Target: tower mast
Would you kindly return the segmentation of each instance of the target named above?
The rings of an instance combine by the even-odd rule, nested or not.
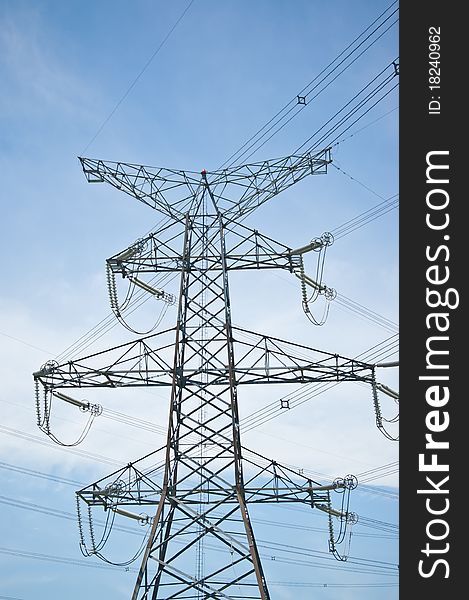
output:
[[[239,328],[232,323],[229,281],[230,270],[281,269],[297,274],[304,253],[328,243],[328,237],[294,250],[240,224],[250,212],[308,175],[325,174],[331,160],[329,148],[315,154],[308,153],[217,171],[199,173],[80,158],[88,182],[107,182],[167,216],[170,223],[107,261],[112,278],[118,273],[148,292],[164,297],[165,291],[153,289],[144,278],[157,273],[178,273],[180,282],[176,326],[65,364],[48,363],[33,375],[39,390],[42,384],[46,413],[52,396],[62,397],[73,388],[100,388],[161,386],[169,388],[170,404],[166,446],[77,492],[79,503],[130,516],[135,508],[149,511],[138,518],[151,525],[131,600],[210,599],[270,599],[248,506],[255,503],[303,503],[340,518],[344,525],[353,519],[350,513],[331,508],[331,491],[349,492],[357,483],[351,475],[324,486],[241,446],[238,393],[243,385],[287,384],[332,381],[363,381],[377,390],[373,365]],[[99,553],[92,539],[90,553]],[[197,567],[195,576],[190,574],[195,563]],[[155,457],[163,461],[154,467]],[[85,545],[80,515],[80,531]]]

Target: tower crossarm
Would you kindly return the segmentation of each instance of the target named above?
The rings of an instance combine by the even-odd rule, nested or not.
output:
[[[307,244],[298,248],[292,248],[261,233],[256,229],[252,229],[235,222],[223,219],[223,234],[225,238],[226,250],[224,261],[226,270],[259,269],[284,269],[296,274],[302,269],[302,257],[306,252],[318,251],[332,244],[332,236],[327,233],[313,239]],[[182,272],[187,266],[177,245],[181,240],[183,232],[176,223],[164,227],[138,240],[125,249],[107,259],[107,263],[114,273],[130,278],[134,274],[151,273]],[[218,271],[222,270],[222,261],[219,253],[207,253],[198,255],[195,253],[191,255],[190,265],[192,270]],[[213,237],[219,233],[215,232]]]
[[[225,216],[238,218],[251,212],[268,200],[309,175],[322,174],[327,173],[327,167],[331,160],[330,147],[315,153],[308,152],[301,154],[209,172],[205,171],[200,172],[169,169],[165,168],[79,157],[85,175],[89,183],[106,182],[149,206],[178,221],[183,221],[185,213],[198,212],[200,205],[199,201],[209,186],[217,212]]]
[[[244,447],[243,458],[246,471],[244,489],[246,500],[250,503],[299,503],[315,508],[331,502],[331,491],[341,493],[346,490],[354,490],[358,484],[356,477],[349,475],[339,477],[327,483],[320,483],[310,477],[306,477],[301,470],[286,466],[267,458]],[[163,489],[163,462],[152,462],[161,460],[161,449],[119,469],[82,489],[77,492],[78,497],[89,506],[100,507],[105,510],[120,508],[128,511],[135,510],[137,514],[147,515],[151,508],[159,503]],[[202,490],[196,477],[190,478],[178,489],[177,497],[168,496],[172,502],[185,507],[206,505],[205,514],[215,511],[221,502],[237,505],[236,490],[232,485],[216,472],[214,467],[215,461],[207,460],[202,470],[206,483]],[[187,463],[196,461],[196,457],[191,457],[191,453],[183,453],[180,458]]]
[[[194,172],[141,165],[136,164],[79,157],[85,175],[89,183],[100,183],[105,182],[137,199],[141,202],[171,218],[182,221],[184,213],[187,212],[194,198],[200,189],[200,173]]]
[[[55,361],[49,361],[32,374],[36,384],[42,384],[46,391],[52,391],[59,388],[110,388],[150,386],[170,386],[172,382],[171,352],[173,347],[173,339],[174,327],[167,330],[151,335],[99,352],[80,358],[59,364]]]
[[[298,248],[292,248],[261,233],[256,229],[251,229],[238,223],[228,222],[224,228],[227,239],[227,268],[231,270],[254,269],[284,269],[294,273],[302,268],[302,255],[311,251],[317,251],[328,246],[332,243],[332,236],[327,233],[313,239],[307,244]]]
[[[313,153],[307,152],[300,155],[293,155],[261,162],[238,166],[223,170],[207,173],[207,179],[213,194],[215,202],[223,216],[236,219],[248,214],[273,197],[310,175],[326,174],[328,165],[332,162],[330,147]],[[228,185],[238,192],[232,197],[225,194]]]
[[[50,360],[32,375],[37,384],[41,383],[48,392],[58,389],[75,388],[114,388],[151,386],[172,386],[174,369],[170,362],[173,328],[151,335],[90,355],[60,364]],[[232,371],[237,384],[260,384],[359,381],[374,383],[373,377],[374,365],[336,354],[330,353],[236,327],[233,327],[233,341],[237,359]],[[226,386],[231,378],[227,365],[213,363],[185,370],[180,383],[184,388],[199,387],[203,379],[214,385]],[[174,373],[177,381],[180,374]]]
[[[237,351],[236,378],[238,385],[247,384],[332,382],[351,381],[362,381],[373,384],[374,365],[354,359],[312,348],[307,346],[260,334],[233,326],[233,334]]]

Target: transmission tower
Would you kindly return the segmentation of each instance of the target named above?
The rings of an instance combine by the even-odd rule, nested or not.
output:
[[[116,275],[170,304],[177,299],[151,283],[157,273],[178,273],[179,283],[176,326],[82,358],[64,363],[48,362],[35,373],[39,426],[50,436],[49,415],[53,398],[69,402],[96,416],[101,407],[68,395],[78,388],[167,387],[170,403],[166,446],[77,492],[81,545],[90,554],[100,555],[101,544],[96,541],[91,521],[84,522],[98,506],[109,515],[122,514],[147,525],[148,534],[131,600],[182,599],[270,599],[270,595],[252,525],[249,506],[255,504],[303,503],[326,513],[329,519],[330,549],[334,553],[346,527],[355,519],[348,509],[348,495],[358,482],[351,474],[322,485],[241,445],[237,392],[244,386],[356,381],[369,383],[376,403],[378,387],[374,365],[247,330],[233,325],[230,299],[229,272],[238,270],[281,269],[292,273],[327,297],[332,290],[304,275],[303,254],[322,250],[332,242],[327,234],[295,250],[243,225],[241,220],[264,203],[307,176],[325,174],[331,160],[330,149],[315,152],[210,172],[193,172],[79,158],[88,182],[106,182],[163,214],[166,224],[107,261],[111,306],[118,317],[122,316],[116,289]],[[340,492],[341,507],[332,507],[333,492]],[[333,519],[339,521],[340,533],[334,532]]]

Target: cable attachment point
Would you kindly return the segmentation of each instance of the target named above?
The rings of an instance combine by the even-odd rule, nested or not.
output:
[[[50,374],[54,372],[55,369],[59,366],[58,362],[54,360],[50,360],[45,363],[40,367],[39,371],[33,373],[33,377],[37,380],[40,377],[45,377]]]
[[[357,477],[351,474],[349,474],[344,477],[344,484],[346,489],[351,490],[356,489],[358,485],[358,481]]]
[[[319,240],[322,246],[325,247],[331,246],[334,242],[334,237],[332,233],[328,232],[325,232],[320,236]]]
[[[358,480],[356,476],[349,474],[342,478],[339,477],[334,480],[334,486],[335,486],[334,490],[339,493],[343,493],[346,490],[351,490],[355,489],[358,485]]]
[[[148,240],[143,239],[139,239],[126,249],[109,259],[107,260],[117,263],[121,263],[135,257],[136,255],[140,255],[144,251],[147,241]]]
[[[120,480],[116,480],[104,488],[104,493],[109,496],[116,496],[118,497],[124,495],[126,489],[126,485],[124,481]]]

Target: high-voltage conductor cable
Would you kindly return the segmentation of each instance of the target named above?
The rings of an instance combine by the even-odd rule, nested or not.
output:
[[[259,540],[260,546],[270,550],[275,550],[287,553],[317,558],[324,558],[327,560],[335,560],[330,557],[328,552],[318,551],[311,551],[311,549],[299,546],[277,542],[266,542],[262,543],[262,540]],[[369,559],[358,557],[353,557],[349,556],[347,562],[350,564],[386,569],[394,571],[396,567],[395,563],[391,563],[387,561],[382,561],[374,559]]]
[[[388,96],[398,86],[398,82],[386,91],[387,88],[396,76],[396,61],[392,61],[383,69],[320,127],[300,146],[292,153],[293,157],[300,153],[308,152],[312,153],[322,148],[330,148],[348,131],[367,114]],[[390,70],[389,75],[386,75],[383,80],[376,84],[374,88],[370,90],[367,89],[388,71]],[[238,218],[236,222],[240,223],[247,218],[248,212]],[[366,92],[365,96],[361,98],[359,97]],[[326,132],[322,131],[329,127]],[[347,110],[344,114],[340,114]]]
[[[306,107],[308,102],[314,99],[334,81],[371,47],[393,26],[397,23],[397,19],[394,21],[357,56],[347,65],[330,81],[311,98],[307,98],[342,65],[364,44],[397,13],[398,7],[378,25],[376,25],[398,2],[394,2],[386,9],[334,59],[295,96],[223,163],[220,168],[231,166],[242,159],[251,149],[256,148],[248,155],[251,156]],[[260,145],[261,140],[277,125],[280,126]],[[375,24],[376,26],[369,34],[368,32]],[[289,117],[294,110],[294,115]],[[363,36],[362,42],[358,43]]]
[[[398,195],[396,194],[374,206],[330,231],[335,240],[339,239],[368,224],[385,214],[396,208],[399,204]],[[393,321],[338,292],[334,298],[334,302],[340,305],[349,311],[382,327],[391,332],[396,332],[398,329],[398,324]],[[290,280],[278,274],[276,276],[292,284]]]
[[[122,570],[122,567],[111,566],[106,564],[91,562],[86,560],[46,554],[4,547],[0,547],[0,554],[30,559],[34,559],[49,562],[70,565],[75,567],[80,566],[97,569],[103,569]],[[136,569],[128,568],[127,566],[126,571],[136,572]]]
[[[114,312],[109,314],[67,348],[59,355],[54,359],[62,362],[69,359],[80,351],[86,349],[116,326],[120,322],[114,319]],[[128,305],[123,311],[126,316],[134,312],[150,299],[150,296],[143,290],[137,293]],[[176,278],[176,275],[165,274],[163,276],[151,278],[150,282],[155,285],[160,285],[164,282],[168,283]]]
[[[295,115],[294,115],[284,123],[257,147],[250,153],[244,157],[245,162],[250,158],[271,139],[292,120]],[[379,103],[377,102],[373,105],[350,125],[339,134],[342,135],[346,132],[357,122],[367,114],[373,108]],[[346,118],[348,119],[353,116],[354,112],[350,112]],[[397,61],[394,61],[390,64],[394,67]],[[357,112],[363,106],[358,106],[356,110]],[[380,91],[382,89],[377,89],[374,95]],[[341,125],[346,121],[342,121],[337,125]],[[378,101],[380,101],[389,94],[387,94]],[[319,94],[316,94],[315,98]],[[374,96],[370,96],[371,99]],[[319,142],[317,147],[319,146],[320,142]],[[396,76],[394,74],[392,77]],[[394,89],[395,85],[392,89]],[[336,137],[334,141],[337,139]],[[326,145],[328,144],[323,144]]]
[[[391,475],[396,474],[399,470],[399,461],[395,461],[395,462],[368,470],[363,473],[358,473],[357,478],[360,483],[358,490],[367,494],[371,493],[384,496],[395,499],[399,499],[399,494],[396,492],[392,492],[378,488],[375,486],[368,486],[363,484],[365,483]],[[331,479],[333,477],[305,468],[301,468],[302,473],[315,477],[319,477]],[[285,465],[294,470],[299,470],[296,465]]]
[[[361,181],[354,177],[348,173],[335,161],[334,166],[339,172],[351,180],[357,183],[368,191],[375,195],[383,201],[387,200],[384,197],[374,190]]]
[[[274,527],[275,529],[279,528],[286,529],[312,532],[316,533],[320,533],[324,532],[325,528],[321,527],[308,526],[303,522],[300,524],[294,524],[290,521],[275,521],[266,519],[256,518],[254,516],[253,520],[257,525],[257,523]],[[354,537],[356,537],[387,539],[394,541],[399,538],[398,537],[397,533],[390,534],[388,533],[372,533],[354,532]]]
[[[367,494],[371,494],[383,496],[397,500],[399,497],[399,493],[369,485],[364,484],[375,479],[381,479],[387,476],[392,475],[398,472],[398,460],[396,463],[392,463],[392,466],[387,466],[377,467],[375,475],[362,478],[361,474],[357,474],[357,478],[360,483],[357,489],[358,493],[363,492]],[[286,464],[285,466],[297,471],[300,471],[304,474],[308,474],[314,477],[319,477],[331,480],[334,477],[316,472],[310,469],[304,468],[299,469],[298,466]],[[271,437],[275,438],[278,436],[272,435]]]
[[[388,361],[388,359],[398,354],[399,350],[399,337],[397,333],[393,335],[365,351],[356,357],[358,359],[368,363],[374,363],[376,367],[381,367],[385,368],[398,366],[398,361]]]
[[[55,360],[62,361],[70,358],[78,352],[87,348],[104,335],[111,329],[115,327],[118,323],[115,319],[114,313],[110,313],[74,342],[62,351],[62,353],[55,357]],[[134,298],[123,310],[126,315],[131,314],[150,298],[142,289]],[[148,236],[155,228],[161,228],[167,226],[171,221],[168,217],[163,217],[146,233],[144,237]],[[154,285],[160,285],[165,282],[165,278],[170,274],[165,274],[161,279],[156,276],[149,282]],[[128,310],[133,307],[133,310]]]
[[[0,496],[0,503],[6,505],[21,509],[27,510],[54,517],[76,522],[76,514],[68,511],[64,511],[50,506],[51,505],[46,506],[1,495]],[[124,526],[114,525],[115,530],[135,535],[139,533],[138,531],[128,526]],[[98,525],[105,525],[105,521],[95,520],[94,522]]]
[[[5,434],[12,436],[16,438],[39,444],[49,448],[53,448],[80,456],[89,460],[114,466],[121,467],[122,463],[111,458],[109,458],[99,454],[93,453],[75,448],[65,447],[52,442],[42,437],[31,434],[12,428],[0,425],[0,431]]]
[[[75,487],[83,487],[85,484],[81,482],[67,478],[42,472],[34,469],[28,468],[13,464],[0,461],[0,468],[19,473],[25,475],[48,480],[53,481],[57,483],[68,485]]]
[[[392,523],[367,517],[360,515],[360,516],[356,524],[356,528],[363,527],[369,528],[386,533],[398,535],[399,531],[399,525]],[[292,511],[302,515],[304,515],[308,512],[308,508],[304,506],[298,505],[300,506],[283,506],[284,510]]]
[[[99,569],[110,569],[119,571],[123,570],[123,567],[95,562],[91,562],[87,560],[52,555],[17,549],[5,547],[0,547],[0,554],[29,559],[34,559],[43,561],[70,565],[76,567],[84,566],[85,567]],[[312,566],[318,566],[325,569],[331,569],[336,570],[345,566],[339,563],[333,566],[329,566],[318,563],[314,563],[306,561],[300,561],[299,566],[309,567]],[[346,568],[347,572],[385,575],[381,569],[368,570],[353,568]],[[293,561],[283,558],[272,557],[272,555],[263,555],[262,557],[267,560],[271,560],[286,564],[292,564]],[[139,570],[131,567],[126,567],[124,572],[130,572],[134,573]],[[342,584],[341,587],[347,587],[347,584]],[[371,587],[377,587],[372,582]],[[356,584],[351,584],[352,587],[356,587]],[[328,584],[322,584],[323,587]]]
[[[399,472],[399,461],[373,469],[357,475],[361,483],[362,482],[369,482],[383,477],[389,475],[394,474]]]
[[[398,532],[400,526],[393,524],[380,520],[373,519],[366,517],[359,519],[359,524],[362,526],[385,532]]]
[[[336,297],[334,298],[334,302],[342,306],[349,311],[354,313],[361,317],[366,319],[382,327],[392,333],[398,332],[398,324],[386,318],[354,301],[342,294],[337,293]]]
[[[394,194],[380,203],[363,212],[339,226],[330,230],[335,240],[337,240],[368,224],[385,214],[398,207],[399,203],[399,194]]]
[[[96,139],[101,132],[130,93],[156,56],[158,54],[190,8],[194,1],[195,0],[190,0],[186,7],[160,43],[137,75],[128,87],[125,92],[116,104],[112,110],[99,127],[94,135],[83,150],[82,156],[86,151]]]
[[[74,487],[84,487],[84,483],[54,475],[8,463],[0,462],[0,468],[19,473],[23,475],[39,478]],[[255,518],[255,521],[263,524],[292,529],[299,529],[317,532],[323,530],[323,528],[303,525],[299,526],[292,525],[290,522],[276,521],[271,521],[264,519]],[[18,503],[28,509],[30,504],[32,508],[38,508],[52,512],[51,507],[43,507],[12,498],[3,497],[6,502]],[[119,526],[119,528],[127,532],[134,531],[126,526]],[[59,512],[71,516],[75,521],[77,516],[73,513],[67,513],[61,511]],[[374,534],[362,534],[366,537],[374,536]],[[376,468],[382,470],[385,466]],[[376,534],[379,538],[383,536]],[[309,472],[306,468],[304,472]],[[361,535],[356,533],[354,535]]]
[[[331,147],[348,131],[389,95],[399,85],[396,82],[391,88],[386,91],[387,88],[396,76],[396,66],[398,57],[390,63],[358,92],[341,108],[333,115],[320,127],[300,146],[291,154],[295,156],[304,151],[313,152],[325,147]],[[386,71],[390,74],[376,84],[378,79],[383,76]],[[316,139],[312,145],[306,146],[322,132],[321,136]],[[260,148],[271,138],[268,138],[258,147]],[[244,158],[247,160],[255,153],[253,152]],[[367,88],[376,83],[375,87],[370,90]],[[323,133],[323,130],[329,125],[329,129]],[[366,92],[368,93],[362,98],[359,97]],[[349,111],[341,115],[348,107]]]
[[[329,383],[311,384],[310,388],[300,391],[294,392],[281,398],[281,402],[276,401],[257,411],[258,414],[252,413],[242,420],[241,427],[244,432],[247,432],[258,427],[279,416],[285,412],[285,408],[281,404],[287,404],[289,409],[297,407],[309,401],[337,385],[337,383]]]
[[[349,134],[344,138],[337,141],[333,144],[332,148],[337,146],[350,139],[353,137],[355,137],[370,127],[391,114],[399,109],[399,106],[395,106],[395,107],[364,125],[358,129]]]
[[[350,588],[355,589],[364,588],[368,589],[371,588],[381,588],[398,587],[399,583],[388,582],[372,583],[353,583],[349,584],[345,583],[338,583],[302,582],[295,581],[283,582],[270,581],[270,585],[275,586],[286,586],[290,588],[296,587],[303,588]]]
[[[396,76],[394,69],[395,61],[393,61],[384,68],[343,106],[294,151],[292,155],[296,155],[306,151],[311,152],[323,147],[330,147],[360,120],[388,96],[399,85],[396,83],[387,89]],[[389,74],[382,78],[388,70]],[[327,130],[323,132],[327,126],[331,126]],[[349,111],[341,115],[347,109]],[[375,84],[371,89],[368,88]]]
[[[313,152],[325,148],[330,148],[352,128],[371,111],[389,96],[393,90],[399,86],[397,82],[389,88],[389,86],[396,76],[395,66],[397,58],[390,63],[321,126],[301,145],[291,154],[295,156],[306,151]],[[390,73],[383,80],[379,82],[370,90],[367,89],[373,84],[389,69]],[[244,158],[247,160],[256,152],[253,152]],[[259,147],[260,148],[271,138],[267,138]],[[359,97],[366,92],[368,93],[362,98]],[[348,107],[349,111],[341,115]],[[328,125],[329,129],[323,131]]]

